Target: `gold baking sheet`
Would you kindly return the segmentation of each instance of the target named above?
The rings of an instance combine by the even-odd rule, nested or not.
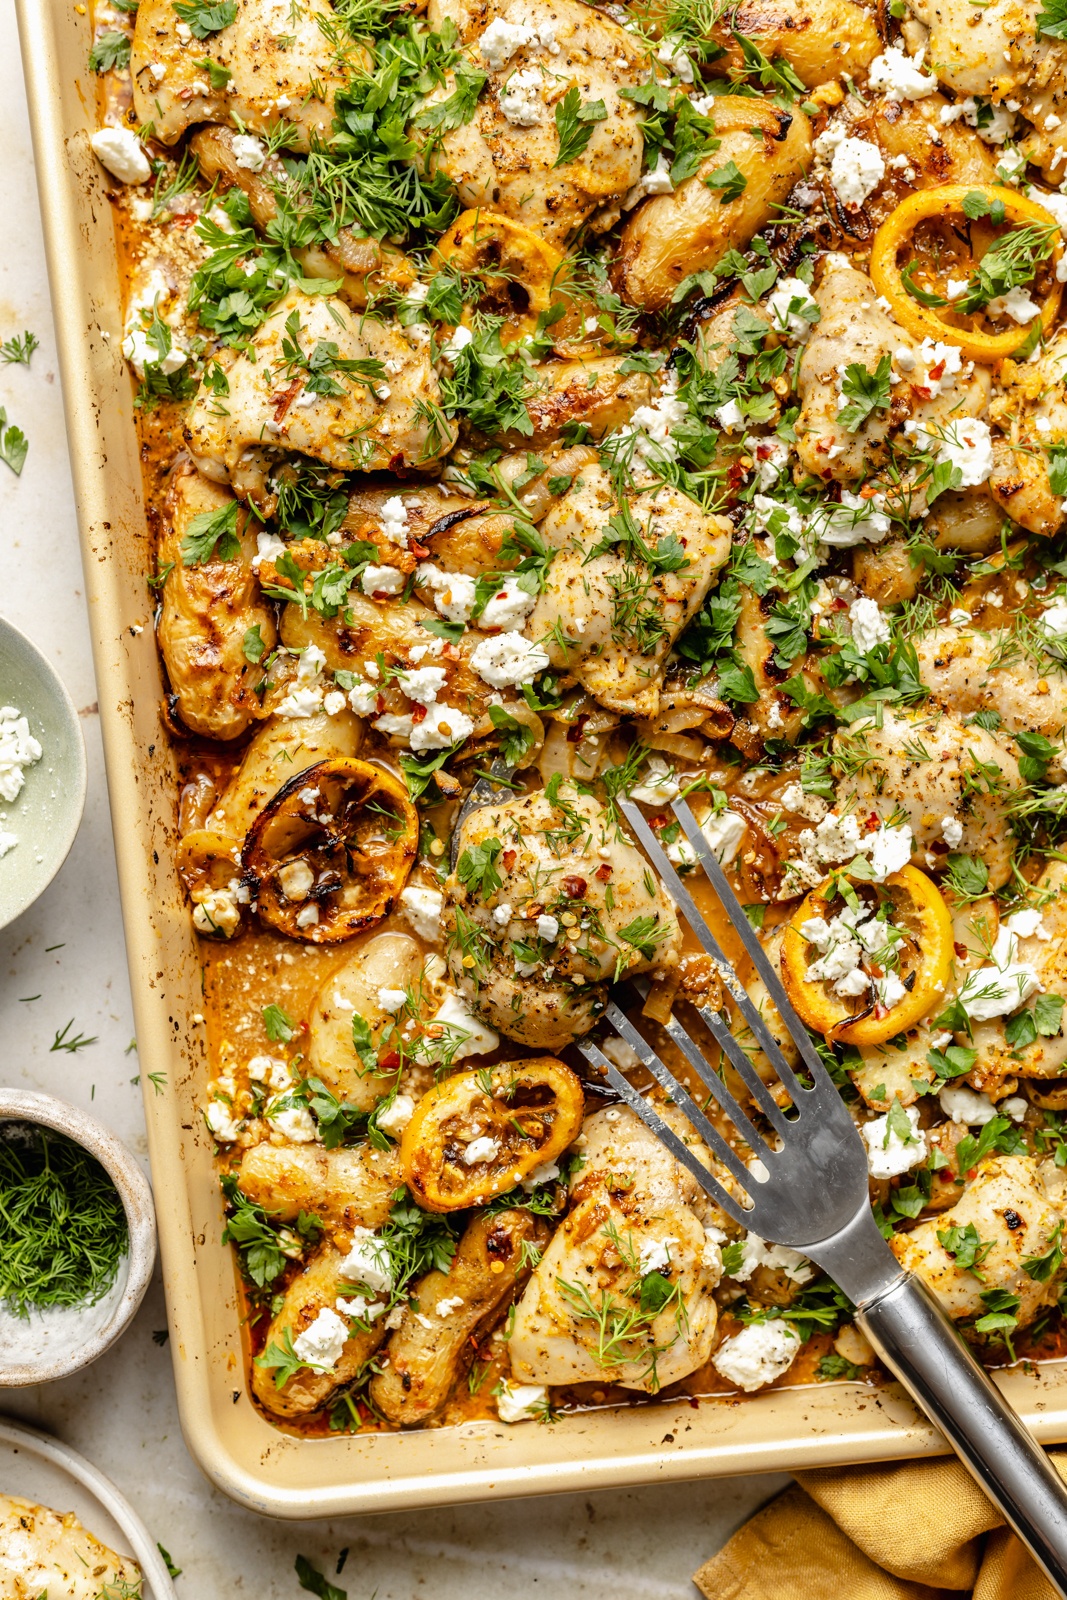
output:
[[[753,1472],[902,1458],[945,1449],[898,1389],[835,1384],[780,1389],[741,1401],[665,1403],[568,1415],[551,1427],[474,1422],[452,1429],[308,1441],[281,1434],[259,1415],[246,1394],[232,1261],[221,1241],[221,1206],[211,1142],[196,1108],[206,1073],[198,1016],[200,973],[196,944],[171,861],[175,787],[170,750],[159,716],[161,686],[144,573],[152,569],[129,381],[122,358],[118,270],[105,182],[87,143],[95,118],[95,93],[87,71],[91,21],[66,0],[16,0],[44,224],[106,755],[178,1400],[185,1439],[200,1467],[224,1492],[260,1513],[298,1518]],[[1067,1367],[1061,1362],[1002,1378],[1009,1397],[1044,1442],[1067,1439]],[[157,1096],[146,1075],[165,1072],[166,1092]]]

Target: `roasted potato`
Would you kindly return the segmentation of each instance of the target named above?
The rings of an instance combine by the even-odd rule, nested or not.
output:
[[[330,1228],[378,1227],[388,1219],[395,1192],[402,1180],[397,1151],[378,1151],[367,1145],[326,1149],[319,1144],[277,1145],[265,1142],[246,1150],[237,1173],[238,1186],[248,1199],[264,1208],[274,1218],[283,1222],[294,1222],[302,1211],[316,1216]]]
[[[244,654],[248,631],[258,629],[262,657],[270,653],[277,639],[273,610],[261,600],[259,583],[251,562],[256,553],[256,524],[245,510],[237,509],[235,531],[239,547],[230,559],[220,559],[220,541],[207,561],[185,563],[181,549],[195,519],[222,512],[234,502],[230,492],[200,476],[190,461],[181,459],[172,474],[163,507],[164,519],[157,559],[159,571],[166,571],[157,634],[179,718],[191,732],[225,742],[240,737],[259,714],[260,704],[255,691],[264,678],[263,668]]]
[[[767,101],[727,95],[717,99],[711,114],[722,143],[674,193],[645,199],[622,231],[613,276],[618,291],[630,304],[650,311],[665,308],[683,278],[714,266],[731,249],[744,249],[757,230],[773,219],[775,206],[781,204],[810,163],[812,152],[811,128],[806,115],[795,106],[789,113]],[[707,186],[705,180],[733,161],[746,181],[743,191],[734,199],[724,201],[720,192]]]
[[[376,1044],[386,1025],[393,1020],[396,1008],[383,1008],[379,996],[383,990],[400,992],[415,983],[423,967],[423,954],[414,939],[400,933],[381,933],[362,943],[351,959],[329,976],[313,1000],[309,1017],[309,1070],[343,1100],[369,1112],[395,1083],[395,1073],[369,1073],[358,1056],[353,1041],[353,1018],[357,1015],[365,1022]]]
[[[480,1335],[484,1334],[524,1284],[551,1233],[545,1221],[525,1210],[505,1210],[475,1218],[468,1226],[458,1246],[448,1273],[433,1271],[413,1286],[417,1307],[408,1309],[398,1330],[392,1335],[369,1387],[370,1400],[392,1422],[406,1427],[426,1421],[441,1409],[455,1383],[469,1367]]]

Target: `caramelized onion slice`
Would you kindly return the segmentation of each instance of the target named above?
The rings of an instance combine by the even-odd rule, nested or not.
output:
[[[256,819],[246,836],[241,857],[246,881],[262,919],[289,937],[313,943],[332,943],[346,940],[374,926],[393,909],[416,855],[419,819],[402,782],[383,768],[353,758],[323,761],[301,772],[283,786]]]

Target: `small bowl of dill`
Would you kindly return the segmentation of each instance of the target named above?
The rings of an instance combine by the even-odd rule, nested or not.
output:
[[[90,1364],[121,1336],[137,1311],[151,1276],[157,1248],[151,1188],[132,1153],[102,1124],[82,1110],[45,1094],[0,1088],[0,1387],[18,1387],[60,1379]]]

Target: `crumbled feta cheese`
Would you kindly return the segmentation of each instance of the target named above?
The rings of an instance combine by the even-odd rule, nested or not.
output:
[[[500,1151],[500,1145],[498,1140],[489,1136],[478,1136],[463,1149],[462,1158],[465,1165],[470,1166],[495,1160]]]
[[[91,138],[91,146],[96,157],[109,172],[122,183],[133,185],[144,183],[151,175],[152,170],[149,156],[142,142],[131,129],[120,127],[106,127],[96,131]]]
[[[536,596],[521,588],[518,579],[509,576],[503,579],[500,586],[488,600],[478,620],[478,625],[485,630],[499,630],[503,632],[521,630],[536,602]]]
[[[551,1160],[538,1164],[524,1179],[520,1180],[520,1186],[528,1193],[532,1192],[536,1187],[550,1183],[560,1176],[560,1168],[557,1161]]]
[[[378,687],[371,683],[357,682],[348,693],[348,703],[350,707],[357,715],[370,716],[376,712],[379,692]]]
[[[801,339],[810,332],[811,326],[820,319],[820,308],[813,298],[807,285],[800,279],[793,277],[780,279],[766,307],[773,328]]]
[[[138,326],[127,331],[122,344],[122,353],[138,377],[143,378],[146,366],[152,366],[166,376],[178,370],[187,362],[187,351],[172,342],[170,349],[161,356],[157,347],[149,338],[147,331]]]
[[[712,1357],[712,1362],[719,1374],[744,1392],[753,1392],[780,1377],[792,1363],[801,1347],[799,1335],[783,1318],[772,1318],[762,1322],[751,1323],[721,1345]]]
[[[289,862],[277,871],[276,877],[283,894],[289,901],[301,901],[306,899],[315,881],[314,874],[308,863],[302,858]]]
[[[236,167],[258,173],[264,168],[268,151],[262,141],[253,135],[235,133],[232,137],[232,150]]]
[[[406,580],[405,575],[397,568],[387,565],[368,564],[363,571],[361,582],[362,590],[367,596],[384,595],[391,596],[399,594],[403,591]]]
[[[939,1093],[940,1105],[946,1116],[955,1124],[970,1126],[984,1126],[998,1114],[998,1109],[986,1094],[979,1093],[964,1085],[956,1086],[946,1085]]]
[[[440,891],[421,887],[408,887],[401,892],[400,901],[401,910],[418,937],[429,943],[437,942],[441,933],[440,920],[443,908],[443,896]]]
[[[543,648],[517,633],[509,632],[487,638],[481,641],[472,653],[469,663],[481,678],[495,688],[531,683],[535,677],[549,666],[549,657]]]
[[[818,508],[808,521],[808,531],[817,541],[835,548],[850,548],[866,542],[877,543],[886,537],[891,525],[889,516],[878,510],[873,500],[864,498],[847,490],[842,490],[840,503],[836,505],[827,503]]]
[[[455,328],[452,335],[442,348],[440,353],[442,358],[450,362],[454,362],[461,352],[473,342],[474,335],[470,329],[461,325]]]
[[[870,855],[870,861],[875,880],[880,882],[909,863],[914,847],[911,825],[888,826],[884,824],[868,836],[867,845]]]
[[[252,558],[251,565],[256,570],[264,560],[274,563],[285,553],[286,546],[283,540],[275,534],[261,531],[257,533],[257,554]]]
[[[407,990],[385,986],[378,989],[377,996],[378,1004],[383,1011],[390,1013],[396,1013],[407,1003]]]
[[[398,671],[396,675],[396,684],[406,696],[417,703],[427,706],[433,704],[444,687],[447,675],[445,668],[433,666],[428,666],[405,671]]]
[[[799,1284],[808,1283],[814,1276],[814,1270],[801,1253],[788,1247],[770,1244],[750,1232],[742,1242],[742,1265],[732,1276],[737,1282],[747,1282],[758,1267],[766,1267],[770,1270],[783,1272],[786,1277]]]
[[[422,1059],[430,1061],[445,1055],[454,1062],[471,1055],[490,1053],[499,1047],[499,1035],[471,1013],[460,995],[450,989],[427,1026],[431,1029],[435,1025],[442,1030],[442,1039],[436,1039],[430,1034],[423,1040],[421,1048]]]
[[[1061,598],[1044,609],[1037,621],[1038,626],[1057,647],[1056,654],[1062,653],[1059,647],[1067,643],[1067,601]]]
[[[215,1099],[211,1101],[205,1108],[204,1114],[206,1125],[218,1143],[230,1143],[236,1140],[240,1131],[241,1120],[234,1117],[230,1108],[224,1101]]]
[[[413,727],[413,718],[411,714],[400,714],[386,713],[376,719],[373,725],[377,731],[390,738],[396,738],[406,741],[410,738]]]
[[[445,572],[430,563],[424,563],[416,569],[416,582],[429,588],[433,594],[435,606],[439,614],[447,620],[456,623],[468,622],[475,601],[476,591],[475,580],[463,574]]]
[[[1003,152],[998,162],[997,169],[997,175],[1002,181],[1016,184],[1025,173],[1027,164],[1027,159],[1020,150],[1013,148]]]
[[[358,1283],[375,1293],[387,1294],[393,1287],[394,1275],[390,1253],[386,1241],[369,1228],[357,1227],[353,1232],[351,1247],[337,1267],[338,1274],[348,1282]]]
[[[927,1153],[925,1134],[918,1127],[918,1111],[914,1106],[903,1109],[911,1130],[906,1138],[888,1126],[888,1113],[862,1125],[860,1131],[868,1147],[868,1166],[871,1175],[877,1179],[888,1179],[913,1169],[925,1161]]]
[[[964,832],[964,825],[955,815],[946,815],[941,819],[940,826],[942,838],[953,850],[957,849],[962,840]]]
[[[527,128],[539,125],[544,120],[545,106],[542,90],[544,80],[541,71],[535,67],[514,72],[499,93],[499,104],[501,112],[508,122],[514,126]]]
[[[911,420],[905,423],[904,432],[921,451],[938,447],[936,459],[938,463],[951,465],[961,469],[961,487],[976,487],[987,481],[993,470],[993,455],[989,423],[976,418],[954,419],[945,425],[944,430],[933,434],[921,423]]]
[[[1025,908],[1011,914],[1001,925],[1020,939],[1035,938],[1047,941],[1051,936],[1044,926],[1041,911],[1035,908]]]
[[[30,734],[28,719],[14,706],[2,706],[0,710],[0,795],[6,802],[15,802],[25,783],[25,768],[36,763],[42,758],[43,750],[38,740]]]
[[[861,597],[851,602],[848,612],[853,641],[858,651],[865,655],[881,644],[889,642],[891,635],[889,624],[877,602],[867,597]]]
[[[638,1253],[638,1266],[640,1275],[644,1276],[652,1272],[664,1273],[669,1270],[671,1259],[671,1247],[678,1247],[678,1240],[670,1237],[661,1239],[646,1239],[640,1245]]]
[[[467,739],[473,730],[474,722],[469,716],[444,702],[435,702],[426,708],[426,717],[412,725],[409,741],[411,749],[416,752],[444,749]]]
[[[251,1081],[262,1084],[276,1091],[282,1091],[288,1088],[292,1080],[292,1076],[289,1066],[284,1060],[260,1053],[255,1055],[248,1060],[246,1068]]]
[[[1009,317],[1018,324],[1025,325],[1041,314],[1041,307],[1029,294],[1024,287],[1016,286],[1003,295],[997,296],[990,300],[987,309],[990,314]]]
[[[548,1403],[548,1392],[546,1386],[533,1384],[514,1384],[508,1381],[502,1381],[496,1393],[498,1415],[503,1423],[512,1424],[536,1418],[544,1414]]]
[[[282,1134],[284,1138],[293,1143],[313,1143],[319,1138],[316,1124],[306,1107],[285,1105],[283,1101],[270,1101],[267,1106],[265,1112],[266,1119],[274,1130]]]
[[[558,937],[560,929],[560,923],[555,916],[548,914],[542,914],[538,916],[536,925],[538,937],[549,942],[554,942]]]
[[[193,907],[192,920],[195,930],[207,936],[233,937],[239,927],[241,915],[236,895],[232,887],[220,887],[198,891],[199,897]],[[0,841],[0,855],[4,854],[18,842],[17,835],[5,834]],[[5,847],[3,840],[9,840]]]
[[[445,1320],[464,1305],[464,1298],[458,1295],[451,1297],[446,1297],[436,1302],[435,1313],[440,1318]]]
[[[375,1120],[377,1127],[394,1138],[399,1135],[411,1120],[415,1109],[415,1101],[409,1094],[398,1094],[392,1102],[382,1110],[378,1111]]]
[[[407,509],[399,496],[392,496],[384,502],[379,513],[381,529],[386,538],[404,548],[408,548],[409,536],[409,519]]]
[[[330,1307],[320,1310],[313,1322],[293,1340],[293,1351],[302,1363],[316,1371],[325,1372],[333,1370],[342,1353],[349,1336],[348,1324],[344,1321]]]
[[[670,174],[671,163],[661,151],[657,157],[655,167],[643,173],[639,181],[627,191],[622,203],[622,209],[627,212],[648,196],[673,193],[674,187]]]
[[[693,65],[684,48],[684,43],[678,36],[668,35],[661,40],[657,52],[657,59],[669,68],[681,83],[690,84],[694,83],[694,72]]]
[[[931,398],[936,397],[953,387],[951,380],[962,372],[962,356],[959,347],[925,336],[922,341],[917,354],[926,369],[923,387],[928,390]]]
[[[1006,1115],[1014,1122],[1020,1123],[1024,1120],[1029,1104],[1028,1100],[1021,1096],[1013,1096],[999,1102],[997,1107],[998,1113]]]
[[[533,42],[535,36],[532,28],[520,23],[511,23],[498,16],[487,27],[478,41],[478,51],[491,71],[500,71],[515,53]]]
[[[744,427],[744,416],[736,399],[733,399],[716,408],[714,413],[721,427],[728,432],[738,431]]]
[[[872,61],[868,69],[868,83],[871,88],[880,89],[888,99],[900,103],[905,100],[919,100],[935,92],[938,86],[936,78],[922,70],[925,51],[921,50],[914,56],[909,56],[902,48],[890,47]]]
[[[877,145],[865,139],[847,136],[837,143],[830,162],[830,178],[836,193],[844,205],[855,207],[861,206],[885,176],[885,161]],[[817,151],[821,140],[816,145]]]
[[[660,805],[669,803],[679,795],[682,787],[674,775],[674,771],[658,754],[649,757],[639,782],[629,789],[630,798],[646,805]]]
[[[1018,935],[1005,925],[999,931],[991,952],[991,965],[985,965],[968,973],[958,993],[958,1002],[971,1020],[984,1021],[1013,1012],[1042,987],[1033,964],[1018,961]]]

